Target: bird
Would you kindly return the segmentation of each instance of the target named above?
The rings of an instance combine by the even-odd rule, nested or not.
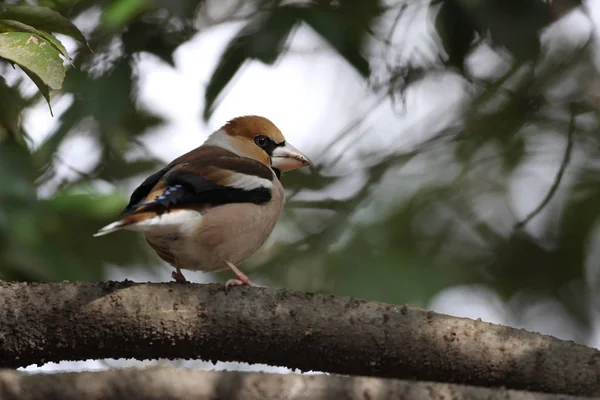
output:
[[[280,179],[282,173],[313,165],[308,157],[286,141],[280,129],[265,116],[245,115],[230,120],[214,132],[198,147],[176,158],[163,168],[146,178],[132,193],[118,220],[98,230],[95,237],[123,230],[143,232],[147,243],[159,257],[173,267],[172,278],[179,283],[187,282],[181,270],[213,272],[230,268],[237,277],[227,281],[224,287],[239,286],[256,286],[237,266],[261,247],[272,232],[285,204],[285,194]]]

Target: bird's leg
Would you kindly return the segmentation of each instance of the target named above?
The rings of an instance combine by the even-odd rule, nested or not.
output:
[[[227,261],[226,263],[231,270],[236,274],[237,278],[238,279],[231,279],[226,282],[225,287],[228,288],[231,286],[241,286],[245,285],[250,286],[256,286],[255,284],[251,282],[247,276],[243,273],[232,263]]]
[[[179,267],[177,266],[175,266],[176,271],[173,271],[171,275],[174,280],[178,283],[189,283],[183,275]]]

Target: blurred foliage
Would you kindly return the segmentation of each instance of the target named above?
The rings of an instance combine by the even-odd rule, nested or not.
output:
[[[61,89],[65,74],[65,67],[60,55],[70,60],[69,54],[61,42],[52,33],[61,33],[72,37],[86,45],[85,37],[73,23],[58,13],[46,7],[14,4],[0,4],[0,57],[19,66],[33,81],[50,105],[49,89]],[[6,97],[2,103],[10,101],[10,97]]]
[[[102,279],[106,264],[131,265],[155,261],[141,240],[114,235],[94,240],[91,233],[117,216],[128,194],[116,190],[110,195],[98,190],[102,182],[119,186],[130,180],[138,181],[168,160],[155,160],[142,145],[144,135],[163,121],[138,105],[135,66],[139,53],[151,53],[173,67],[173,52],[197,33],[222,22],[238,21],[241,27],[226,46],[205,90],[198,88],[205,101],[202,118],[207,119],[226,95],[241,67],[248,62],[272,64],[286,54],[293,33],[300,24],[310,27],[384,99],[405,98],[422,83],[447,75],[461,79],[466,99],[451,111],[451,122],[440,129],[425,124],[422,143],[412,148],[362,156],[358,161],[365,181],[344,199],[314,196],[308,201],[291,196],[282,225],[294,232],[294,240],[277,242],[264,258],[244,267],[274,283],[297,289],[325,291],[397,303],[427,304],[441,289],[468,284],[483,285],[495,291],[511,308],[517,319],[527,305],[546,298],[561,302],[582,327],[577,333],[582,342],[591,334],[599,261],[597,225],[600,208],[598,114],[600,80],[591,56],[598,46],[593,30],[584,42],[550,45],[541,39],[543,33],[572,10],[588,11],[580,1],[506,0],[359,1],[355,0],[286,2],[273,0],[238,1],[217,21],[209,15],[210,1],[70,0],[40,0],[36,2],[71,21],[101,15],[85,35],[92,51],[81,45],[74,51],[62,90],[53,95],[71,99],[56,128],[40,145],[33,146],[18,117],[39,101],[39,95],[25,96],[22,79],[10,84],[0,78],[0,278],[36,280]],[[553,175],[537,206],[520,218],[511,210],[517,185],[548,148],[548,142],[562,149],[544,162]],[[336,157],[324,157],[312,172],[300,171],[282,177],[292,195],[307,189],[322,194],[346,177]],[[93,137],[100,153],[90,169],[61,181],[57,151],[66,140],[80,135]],[[398,56],[412,25],[416,11],[425,11],[435,54],[424,61]],[[33,28],[21,30],[52,42],[52,51],[67,55],[57,43],[33,29],[60,32],[84,41],[73,32],[22,20]],[[374,70],[375,48],[389,52],[384,73]],[[25,66],[51,88],[43,73]],[[19,64],[18,59],[7,57],[0,39],[0,56]],[[60,183],[44,192],[40,188],[58,179]],[[552,90],[560,83],[572,82],[568,89]],[[10,6],[25,6],[35,2],[13,1]],[[353,124],[346,138],[360,130]],[[414,169],[422,171],[415,186]],[[486,68],[479,68],[484,53]]]

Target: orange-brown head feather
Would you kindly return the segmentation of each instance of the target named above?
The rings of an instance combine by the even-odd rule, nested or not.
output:
[[[265,136],[277,144],[285,142],[285,138],[277,126],[267,118],[254,115],[236,117],[224,125],[208,140],[206,144],[212,144],[224,147],[230,150],[234,151],[240,155],[254,159],[269,167],[271,166],[271,157],[260,147],[255,143],[255,138],[260,135]]]
[[[253,115],[248,115],[235,118],[229,121],[221,128],[230,136],[235,137],[245,138],[251,141],[258,135],[264,135],[279,143],[286,141],[282,133],[276,125],[268,119],[264,117]]]

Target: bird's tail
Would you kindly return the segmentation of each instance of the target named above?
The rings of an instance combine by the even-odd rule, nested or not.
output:
[[[125,226],[123,221],[121,220],[109,224],[105,226],[96,232],[93,236],[94,237],[102,236],[122,229]]]
[[[144,221],[156,216],[156,213],[150,212],[141,212],[139,213],[133,214],[123,218],[121,220],[113,222],[105,226],[96,232],[92,237],[97,237],[109,234],[116,231],[127,228],[131,229],[136,227],[137,224]]]

